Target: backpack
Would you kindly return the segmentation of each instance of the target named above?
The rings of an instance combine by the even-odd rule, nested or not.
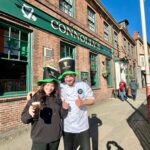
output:
[[[123,91],[125,86],[124,82],[120,82],[119,86],[119,90],[122,91]]]

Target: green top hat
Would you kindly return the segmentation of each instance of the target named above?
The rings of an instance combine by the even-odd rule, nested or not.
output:
[[[39,86],[44,83],[56,82],[54,83],[58,84],[59,83],[58,78],[59,74],[60,75],[58,70],[55,68],[51,66],[47,67],[44,67],[43,78],[43,80],[39,80],[37,83],[38,87]]]
[[[76,72],[75,71],[75,60],[73,58],[67,57],[65,58],[63,58],[59,60],[59,65],[61,74],[58,78],[59,80],[63,79],[65,75],[68,75],[72,74],[76,76],[77,75],[79,74]]]

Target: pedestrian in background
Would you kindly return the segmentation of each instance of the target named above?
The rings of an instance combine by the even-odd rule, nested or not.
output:
[[[119,99],[120,97],[121,101],[125,101],[127,99],[126,92],[126,84],[123,79],[122,79],[119,84]]]
[[[131,89],[131,93],[133,100],[135,100],[137,95],[138,84],[134,78],[133,78],[130,83],[129,85]]]
[[[62,132],[62,118],[66,117],[68,112],[68,104],[65,102],[61,101],[60,96],[60,94],[58,86],[58,80],[54,77],[57,72],[54,68],[45,67],[44,70],[44,79],[37,82],[39,89],[35,94],[33,91],[27,94],[29,99],[22,113],[21,118],[22,122],[26,124],[27,124],[31,123],[32,127],[31,130],[32,146],[32,150],[58,150],[60,139]]]

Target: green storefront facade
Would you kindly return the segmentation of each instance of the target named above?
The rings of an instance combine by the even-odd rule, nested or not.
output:
[[[106,78],[108,87],[112,87],[112,78],[111,67],[112,53],[111,49],[102,44],[97,40],[95,40],[85,34],[70,26],[58,19],[54,17],[32,5],[22,0],[0,0],[0,12],[5,15],[15,19],[20,21],[19,22],[25,23],[34,28],[45,31],[61,39],[61,38],[67,40],[67,41],[84,48],[90,51],[89,58],[90,72],[80,70],[80,79],[85,80],[92,80],[90,85],[94,88],[100,88],[99,73],[98,59],[97,56],[102,54],[106,59],[106,67],[105,69],[107,74]],[[24,95],[32,89],[32,58],[33,60],[32,47],[33,42],[32,35],[32,30],[21,27],[14,23],[10,23],[7,18],[6,20],[2,18],[0,20],[0,24],[2,28],[1,35],[1,41],[3,41],[3,44],[1,44],[2,53],[1,58],[2,64],[6,62],[3,61],[8,61],[7,63],[9,66],[8,62],[12,62],[19,67],[22,63],[25,70],[18,69],[18,73],[19,79],[15,80],[14,79],[9,83],[5,83],[3,77],[1,75],[1,80],[3,80],[1,83],[4,87],[4,84],[9,85],[7,84],[13,85],[15,84],[20,86],[20,89],[16,89],[17,86],[12,88],[11,86],[5,90],[0,96],[3,97],[7,96],[8,97],[13,95],[16,96],[20,95]],[[69,56],[74,58],[75,54],[76,46],[69,45],[61,41],[60,46],[63,51],[60,52],[60,57],[65,57]],[[15,56],[12,59],[11,56]],[[9,79],[10,75],[8,78]]]

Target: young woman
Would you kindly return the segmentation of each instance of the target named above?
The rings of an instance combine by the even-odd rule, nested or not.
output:
[[[38,82],[38,85],[40,85],[40,89],[34,94],[31,100],[29,100],[22,113],[21,118],[22,122],[26,124],[27,124],[31,123],[32,127],[31,131],[32,145],[32,150],[58,150],[60,139],[62,132],[62,123],[61,119],[67,116],[68,105],[66,102],[62,102],[59,96],[59,94],[58,85],[56,81],[52,79],[47,79],[42,81]]]

